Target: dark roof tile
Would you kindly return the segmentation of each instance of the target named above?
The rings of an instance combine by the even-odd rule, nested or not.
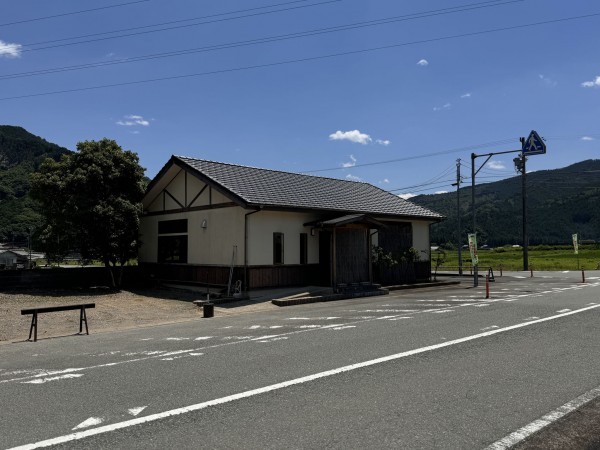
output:
[[[248,204],[255,206],[312,209],[412,217],[437,220],[443,219],[441,215],[367,183],[314,176],[203,160],[181,156],[175,156],[176,159],[228,190]]]

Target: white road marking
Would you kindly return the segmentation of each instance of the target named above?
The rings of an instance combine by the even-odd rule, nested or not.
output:
[[[493,326],[486,327],[481,329],[480,331],[485,331],[499,328],[499,326],[495,325],[491,325]]]
[[[559,313],[562,313],[567,312],[572,310],[570,309],[564,309],[556,311]]]
[[[89,418],[72,429],[73,430],[74,430],[91,427],[91,426],[95,426],[101,424],[104,420],[103,418],[99,417],[91,417]]]
[[[386,356],[329,370],[250,390],[212,400],[125,421],[65,435],[16,447],[8,450],[30,450],[74,441],[138,425],[152,422],[166,418],[189,413],[251,397],[297,385],[302,384],[371,366],[455,345],[533,325],[588,311],[600,307],[600,305],[594,305],[577,310],[528,322],[522,323],[461,338]],[[596,396],[600,394],[599,388]]]
[[[201,336],[203,337],[198,337],[193,340],[198,341],[199,341],[211,339],[214,337],[212,336]]]
[[[600,387],[597,387],[561,406],[555,410],[547,414],[501,439],[488,446],[483,450],[501,450],[508,449],[545,427],[549,425],[573,411],[574,411],[598,397],[600,397]]]
[[[178,341],[189,340],[192,338],[176,337],[170,337],[165,339],[168,341]]]
[[[398,320],[409,319],[413,319],[413,317],[405,316],[399,316],[401,317],[397,317],[393,319],[389,319],[392,320]]]
[[[43,384],[47,382],[67,379],[78,378],[83,376],[83,374],[67,374],[58,376],[55,377],[37,378],[33,380],[20,382],[26,384]]]
[[[133,416],[136,416],[140,414],[147,406],[140,406],[142,407],[137,407],[129,409],[128,408],[128,413]]]
[[[539,317],[537,316],[533,316],[523,319],[525,321],[529,321],[539,319]]]
[[[337,330],[335,331],[342,330],[352,328],[356,328],[356,326],[354,325],[344,325],[346,326],[342,326],[331,328],[333,330]]]

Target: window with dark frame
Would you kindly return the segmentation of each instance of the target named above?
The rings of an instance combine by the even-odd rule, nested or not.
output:
[[[300,264],[307,264],[307,233],[300,233]]]
[[[178,220],[158,221],[158,232],[157,263],[176,263],[183,264],[187,263],[188,257],[188,223],[187,219],[180,219]]]
[[[158,263],[187,263],[188,243],[188,235],[176,235],[174,236],[158,236]]]
[[[284,263],[284,237],[283,233],[273,233],[273,265],[279,265]]]

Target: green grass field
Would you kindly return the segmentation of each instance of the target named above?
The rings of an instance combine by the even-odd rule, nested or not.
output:
[[[572,246],[530,246],[528,255],[530,268],[541,271],[548,270],[575,270],[583,268],[589,270],[600,269],[600,244],[579,246],[579,255],[575,255]],[[501,247],[494,249],[478,251],[480,268],[491,267],[495,270],[523,270],[523,253],[522,248],[511,248]],[[456,270],[458,265],[458,250],[446,250],[446,260],[438,270]],[[468,249],[462,250],[463,267],[468,270],[471,266],[470,254]],[[435,250],[432,254],[432,270],[435,270],[436,258]]]

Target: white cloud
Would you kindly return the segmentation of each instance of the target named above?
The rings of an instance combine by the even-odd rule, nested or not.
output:
[[[8,58],[17,58],[21,56],[21,51],[22,45],[14,43],[8,43],[0,40],[0,57],[4,56]]]
[[[442,106],[437,106],[432,109],[435,111],[439,111],[451,108],[451,103],[447,103]]]
[[[544,84],[545,86],[550,87],[555,87],[558,83],[542,74],[540,74],[538,75],[540,79]]]
[[[399,197],[404,199],[406,200],[416,196],[416,194],[410,193],[403,193],[398,195]]]
[[[342,167],[347,168],[353,167],[356,165],[357,159],[352,155],[350,155],[350,159],[351,161],[343,163],[342,162]]]
[[[466,93],[461,95],[460,98],[469,98],[473,95],[472,94],[468,92]]]
[[[352,181],[363,181],[359,177],[348,174],[347,176],[346,174],[346,179]]]
[[[595,139],[593,137],[589,136],[584,136],[580,139],[583,141],[594,141]]]
[[[506,166],[500,161],[496,161],[492,160],[487,163],[487,167],[494,170],[501,170],[506,169]]]
[[[389,179],[385,178],[382,182],[386,184],[388,184],[390,182]]]
[[[377,138],[376,143],[380,145],[387,146],[391,144],[391,141],[389,140],[384,140],[378,139]]]
[[[429,63],[426,59],[422,59],[417,62],[417,65],[422,66],[428,66],[429,64]]]
[[[124,115],[124,120],[120,120],[116,122],[117,125],[124,126],[144,126],[146,127],[150,125],[150,122],[139,115],[126,115],[125,117]]]
[[[600,76],[596,76],[596,78],[592,81],[588,81],[581,83],[581,86],[586,88],[599,87],[600,87]]]
[[[449,192],[447,191],[444,190],[440,191],[436,191],[435,194],[444,194]]]
[[[366,145],[371,142],[372,142],[372,138],[368,134],[362,133],[358,130],[347,131],[343,132],[339,130],[329,135],[329,140],[346,140],[364,145]]]

